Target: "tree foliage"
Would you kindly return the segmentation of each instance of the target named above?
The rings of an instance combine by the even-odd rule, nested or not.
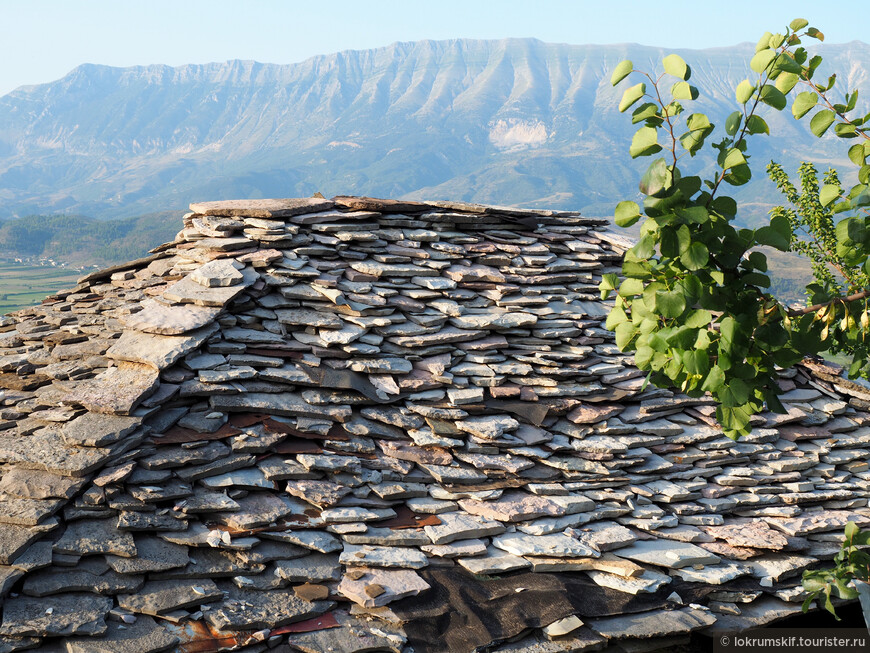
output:
[[[638,127],[628,150],[632,158],[655,156],[639,182],[644,202],[622,201],[615,208],[616,225],[628,227],[644,218],[637,244],[625,254],[621,276],[606,274],[600,286],[603,300],[615,293],[615,303],[606,323],[621,350],[635,352],[635,362],[655,385],[679,388],[692,397],[709,392],[718,403],[717,417],[728,437],[736,438],[750,431],[750,418],[765,408],[782,413],[776,369],[797,363],[806,355],[831,350],[852,353],[851,375],[867,374],[867,309],[870,242],[869,205],[870,115],[853,117],[858,92],[847,92],[841,104],[830,100],[837,76],[820,81],[814,76],[823,58],[810,55],[800,42],[807,38],[823,40],[823,33],[797,18],[782,34],[763,34],[748,65],[754,74],[735,88],[736,109],[718,130],[706,115],[685,109],[701,92],[690,84],[691,68],[679,55],[668,55],[662,62],[663,72],[656,75],[634,69],[631,61],[622,61],[610,79],[614,86],[631,77],[645,80],[625,88],[619,106]],[[849,158],[858,168],[858,184],[845,190],[836,173],[828,173],[820,189],[808,167],[802,170],[802,194],[796,190],[779,168],[771,171],[794,208],[773,210],[769,224],[754,230],[735,226],[739,206],[723,189],[744,184],[751,180],[749,141],[771,133],[761,109],[785,110],[790,103],[794,119],[808,118],[811,131],[819,138],[832,129],[836,137],[859,140],[849,150]],[[803,253],[813,262],[817,280],[808,287],[809,305],[798,308],[785,305],[770,294],[767,260],[760,247]],[[716,169],[704,178],[690,170],[694,157],[706,147],[716,152]]]

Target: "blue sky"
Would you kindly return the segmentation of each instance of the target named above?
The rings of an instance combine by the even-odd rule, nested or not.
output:
[[[0,22],[4,27],[0,45],[0,96],[20,85],[42,83],[57,79],[82,62],[121,66],[161,63],[172,65],[241,59],[290,64],[314,55],[349,49],[364,49],[419,39],[535,37],[544,41],[580,44],[633,42],[675,48],[720,47],[757,39],[765,30],[776,31],[798,16],[807,18],[834,43],[868,39],[866,21],[854,19],[853,13],[860,4],[854,0],[834,0],[824,3],[799,0],[731,0],[727,2],[671,0],[660,5],[664,8],[658,15],[649,9],[654,3],[629,0],[101,0],[0,0]]]

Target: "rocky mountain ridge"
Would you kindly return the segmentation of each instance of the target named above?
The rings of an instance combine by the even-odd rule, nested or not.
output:
[[[617,199],[635,194],[637,174],[644,163],[629,160],[630,121],[616,112],[619,91],[609,87],[610,71],[620,59],[631,58],[639,68],[655,66],[666,50],[638,45],[552,45],[532,39],[462,40],[397,43],[380,49],[340,52],[286,65],[238,61],[200,65],[117,68],[84,64],[56,82],[20,88],[0,99],[0,195],[4,217],[33,213],[74,212],[100,217],[121,217],[174,208],[196,198],[219,198],[351,193],[411,198],[448,199],[581,210],[590,215],[608,215]],[[744,44],[727,49],[677,50],[693,66],[693,80],[703,93],[697,107],[719,124],[734,107],[732,88],[747,75],[752,46]],[[767,117],[776,136],[751,145],[761,162],[771,157],[790,165],[810,156],[825,162],[845,161],[845,150],[837,140],[817,142],[790,115]],[[825,47],[826,65],[840,73],[849,87],[866,87],[870,46],[858,42]],[[748,199],[763,204],[776,200],[772,184],[754,183],[740,192]]]

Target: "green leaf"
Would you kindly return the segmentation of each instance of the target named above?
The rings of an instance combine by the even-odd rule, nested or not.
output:
[[[632,249],[632,251],[638,259],[644,260],[645,259],[649,259],[654,253],[655,242],[651,236],[648,235],[641,238],[638,242]]]
[[[707,327],[710,323],[712,319],[712,314],[708,311],[701,309],[696,309],[691,312],[684,322],[685,326],[693,328],[700,328]]]
[[[680,316],[686,308],[686,303],[684,295],[680,292],[676,291],[664,291],[660,290],[655,292],[655,308],[661,315],[667,318],[675,318]]]
[[[769,32],[765,32],[758,41],[756,45],[755,52],[758,52],[769,48],[770,39],[773,35]]]
[[[755,231],[755,239],[758,244],[770,246],[781,251],[788,251],[792,236],[791,226],[788,220],[785,216],[780,215],[772,218],[770,226],[761,227]]]
[[[657,131],[654,127],[643,126],[634,135],[629,151],[632,158],[651,155],[663,149],[657,142]]]
[[[704,268],[707,264],[709,260],[709,252],[707,247],[703,244],[699,242],[693,242],[688,248],[680,257],[681,263],[688,269],[694,271]]]
[[[816,137],[820,137],[824,134],[834,121],[836,116],[834,112],[826,109],[824,109],[815,114],[811,120],[810,127],[811,131]]]
[[[838,185],[832,184],[825,184],[819,192],[819,200],[822,206],[828,206],[841,195],[841,191]]]
[[[639,186],[640,192],[646,195],[653,195],[670,186],[672,181],[672,175],[665,159],[661,158],[652,162],[642,177]]]
[[[758,51],[753,57],[750,62],[750,68],[755,72],[761,74],[769,67],[776,57],[777,55],[776,51],[768,48]]]
[[[718,394],[718,398],[724,406],[740,406],[746,403],[749,398],[749,388],[744,381],[733,377]]]
[[[710,122],[706,115],[700,113],[690,114],[686,120],[687,127],[690,131],[680,137],[680,141],[684,148],[689,151],[691,155],[698,151],[703,145],[705,137],[713,130],[713,126]]]
[[[644,289],[644,286],[642,281],[638,279],[625,279],[619,287],[618,294],[623,297],[627,297],[642,294]]]
[[[611,82],[612,86],[616,86],[621,81],[627,77],[633,70],[633,63],[629,60],[624,60],[619,63],[614,70],[611,77]]]
[[[779,89],[768,84],[762,87],[760,91],[760,100],[766,104],[777,110],[782,110],[788,104],[785,96]]]
[[[751,178],[751,170],[749,166],[745,164],[739,165],[732,168],[729,173],[724,176],[724,180],[731,185],[738,186],[747,183]]]
[[[702,390],[717,394],[724,386],[725,380],[725,372],[717,365],[712,366],[705,379],[701,387]]]
[[[735,135],[739,129],[743,118],[741,111],[735,111],[730,114],[726,120],[725,127],[726,133],[730,136]]]
[[[794,32],[796,32],[802,29],[808,25],[808,21],[801,18],[797,18],[790,22],[789,28]]]
[[[629,348],[632,341],[637,335],[638,331],[636,326],[631,322],[626,321],[619,324],[614,330],[616,343],[620,350],[624,351]]]
[[[795,119],[800,119],[816,106],[818,99],[818,95],[814,92],[806,91],[798,94],[793,103],[792,108],[792,112]]]
[[[749,80],[743,80],[737,85],[735,92],[737,102],[741,104],[746,104],[755,92],[756,88]]]
[[[747,127],[749,134],[760,134],[758,133],[770,134],[767,123],[759,116],[755,114],[749,116],[747,123]]]
[[[681,81],[674,84],[671,88],[672,97],[676,100],[696,100],[699,94],[698,89],[684,81]]]
[[[615,223],[621,227],[628,227],[636,223],[641,216],[639,205],[635,202],[631,201],[623,201],[618,203],[614,211]]]
[[[663,59],[663,66],[666,73],[682,80],[689,80],[691,73],[690,68],[680,56],[675,54],[670,54]]]
[[[619,284],[619,278],[617,274],[611,273],[607,273],[602,275],[602,281],[599,286],[600,288],[608,290],[612,290],[617,288]]]
[[[620,112],[624,112],[645,95],[645,83],[639,83],[625,90],[618,107]]]
[[[800,79],[798,74],[793,72],[783,72],[776,78],[775,87],[784,94],[789,93],[796,85]],[[800,70],[799,66],[797,70]]]
[[[651,102],[640,104],[632,113],[632,124],[636,124],[640,122],[647,121],[650,126],[655,126],[650,123],[662,124],[660,123],[664,120],[659,116],[659,109],[657,105]]]
[[[857,129],[854,124],[846,123],[839,123],[834,126],[835,133],[838,137],[843,138],[855,138],[857,135]]]
[[[815,38],[820,41],[824,41],[824,34],[815,27],[811,27],[807,29],[807,35],[810,37]]]
[[[736,148],[732,148],[726,155],[723,163],[722,168],[726,170],[735,166],[746,164],[746,160],[743,152]]]
[[[709,214],[707,210],[704,206],[692,206],[678,211],[678,215],[693,224],[703,224],[709,221]]]
[[[863,166],[865,163],[867,155],[864,145],[859,143],[850,147],[848,151],[848,158],[857,166]]]

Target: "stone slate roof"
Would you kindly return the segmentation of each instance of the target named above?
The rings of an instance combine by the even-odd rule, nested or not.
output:
[[[426,204],[341,197],[192,204],[178,238],[144,259],[88,275],[77,287],[0,320],[0,649],[80,652],[181,650],[432,651],[483,649],[551,652],[630,647],[633,639],[682,637],[697,629],[730,630],[765,623],[800,611],[800,571],[834,556],[846,520],[867,522],[870,390],[844,380],[834,365],[808,362],[781,375],[788,415],[758,415],[752,435],[736,443],[724,437],[713,419],[713,404],[649,386],[602,325],[608,309],[598,298],[600,275],[617,271],[626,243],[598,221],[567,213],[436,202]]]

